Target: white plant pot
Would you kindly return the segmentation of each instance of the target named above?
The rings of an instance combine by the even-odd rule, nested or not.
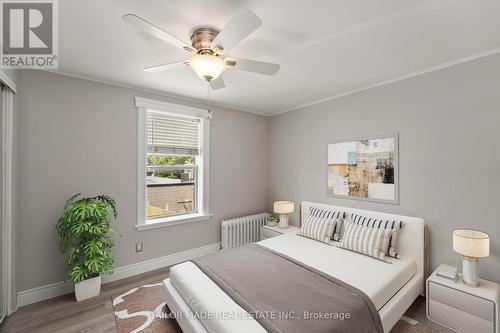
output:
[[[75,294],[77,302],[87,299],[100,295],[101,281],[101,276],[100,276],[82,281],[79,283],[75,284]]]

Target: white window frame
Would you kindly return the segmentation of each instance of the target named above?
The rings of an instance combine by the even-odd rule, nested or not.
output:
[[[209,209],[209,145],[211,113],[207,110],[190,107],[171,103],[153,100],[139,97],[135,97],[135,105],[138,110],[138,117],[137,184],[137,223],[134,227],[138,230],[145,230],[162,227],[205,220],[209,219],[211,215]],[[148,110],[159,112],[176,116],[180,116],[200,119],[200,127],[202,134],[200,138],[200,161],[198,164],[198,175],[197,184],[198,188],[197,201],[197,213],[186,214],[157,218],[148,220],[146,216],[147,187],[146,180],[147,147],[146,116]]]

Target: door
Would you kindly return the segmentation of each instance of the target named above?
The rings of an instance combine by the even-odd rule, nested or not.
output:
[[[3,182],[4,180],[3,165],[4,165],[3,160],[4,156],[3,152],[4,142],[4,121],[3,94],[3,87],[0,82],[0,113],[1,111],[0,120],[0,187],[0,254],[0,323],[6,315],[6,307],[7,303],[5,289],[6,285],[4,282],[6,281],[5,276],[4,251],[5,251],[4,234],[4,230],[5,228],[4,224],[3,193],[4,186]]]

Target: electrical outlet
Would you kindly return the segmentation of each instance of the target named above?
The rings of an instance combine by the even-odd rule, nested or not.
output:
[[[135,251],[138,252],[142,252],[143,250],[143,242],[137,242],[135,245]]]

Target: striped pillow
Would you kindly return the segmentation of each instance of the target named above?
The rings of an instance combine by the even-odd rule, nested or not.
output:
[[[331,240],[340,241],[341,235],[341,229],[343,220],[345,216],[345,212],[337,211],[325,210],[318,208],[314,207],[310,207],[310,215],[319,217],[326,218],[336,219],[337,221],[334,227],[334,230],[331,237]]]
[[[342,239],[338,246],[338,247],[350,250],[364,254],[389,263],[391,262],[386,259],[386,254],[383,248],[383,244],[390,239],[392,231],[389,229],[382,229],[369,227],[357,224],[345,220],[344,225],[344,234]]]
[[[386,244],[384,244],[385,253],[389,256],[394,258],[398,257],[397,247],[398,243],[398,235],[403,226],[403,221],[397,221],[383,220],[365,217],[357,214],[352,214],[351,219],[353,223],[373,228],[388,229],[392,231],[390,239],[386,241]]]
[[[336,220],[329,218],[324,218],[311,215],[307,215],[305,218],[300,230],[299,229],[298,235],[316,240],[329,244],[333,244],[333,241],[331,239],[335,226]]]
[[[345,212],[325,210],[318,208],[314,207],[310,207],[310,215],[316,216],[319,217],[335,219],[338,218],[344,218]]]

